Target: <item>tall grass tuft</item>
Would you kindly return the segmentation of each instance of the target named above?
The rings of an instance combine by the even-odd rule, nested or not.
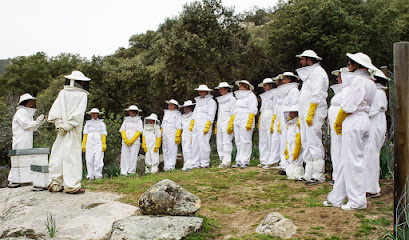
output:
[[[54,237],[56,233],[56,223],[54,218],[52,214],[50,213],[48,213],[47,218],[45,224],[47,228],[47,230],[49,233],[50,237]]]

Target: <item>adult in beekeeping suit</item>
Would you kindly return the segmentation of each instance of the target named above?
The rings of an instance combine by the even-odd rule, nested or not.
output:
[[[191,100],[188,100],[184,102],[184,103],[181,107],[183,110],[184,114],[182,114],[182,150],[184,162],[184,165],[182,170],[188,170],[191,168],[192,156],[192,133],[189,129],[193,114],[194,104]]]
[[[196,105],[193,114],[189,130],[192,131],[192,161],[191,168],[205,168],[209,167],[210,163],[210,141],[212,125],[215,117],[217,105],[211,94],[208,93],[213,90],[204,85],[198,85],[200,86],[194,90],[198,92],[199,96],[195,98]]]
[[[97,108],[92,108],[87,114],[91,114],[91,119],[87,121],[84,127],[83,134],[82,149],[85,154],[87,170],[87,179],[91,180],[98,179],[102,179],[102,172],[104,164],[103,160],[104,158],[104,153],[107,147],[106,142],[107,131],[106,130],[106,126],[103,120],[98,118],[98,116],[104,114]]]
[[[258,109],[258,103],[257,98],[253,92],[254,88],[247,80],[240,80],[235,83],[239,86],[239,90],[235,91],[234,93],[237,99],[235,109],[233,114],[229,122],[228,133],[232,133],[234,130],[236,146],[237,146],[236,164],[231,167],[238,168],[236,167],[244,168],[248,167],[250,162],[250,158],[252,153],[252,136],[253,130],[255,126],[254,118],[257,113]]]
[[[232,142],[233,138],[233,134],[228,134],[227,131],[229,121],[233,113],[235,106],[236,102],[236,98],[234,97],[232,92],[228,91],[234,87],[225,82],[221,82],[215,89],[218,89],[221,96],[216,97],[218,104],[218,109],[217,120],[215,130],[217,146],[218,155],[221,162],[218,168],[226,168],[230,167],[231,161],[231,157],[233,146]]]
[[[332,169],[333,170],[332,175],[332,180],[328,181],[330,185],[333,185],[337,178],[338,174],[341,155],[342,137],[336,133],[334,128],[331,126],[334,126],[336,118],[338,114],[341,107],[340,105],[345,94],[346,88],[345,90],[343,86],[340,71],[349,72],[348,68],[342,68],[339,70],[335,70],[330,73],[337,77],[337,84],[332,85],[331,88],[334,92],[334,96],[331,99],[331,104],[328,110],[328,120],[330,128],[331,144],[330,149],[331,153]]]
[[[263,88],[265,92],[260,95],[261,101],[260,114],[258,123],[259,137],[259,142],[260,162],[259,167],[264,167],[265,165],[267,170],[271,167],[273,159],[271,148],[272,142],[272,137],[273,133],[271,131],[272,120],[274,113],[274,102],[276,95],[275,89],[273,89],[274,81],[270,78],[266,78],[257,86]]]
[[[145,166],[146,164],[145,172],[150,173],[154,173],[158,172],[159,160],[159,149],[161,145],[161,140],[162,142],[161,136],[160,121],[158,120],[158,116],[154,113],[144,119],[144,127],[142,141],[142,147],[145,152]]]
[[[339,174],[332,190],[323,204],[325,206],[341,207],[342,210],[347,210],[362,209],[367,207],[366,190],[366,181],[365,179],[367,172],[365,163],[364,150],[370,136],[370,123],[369,114],[371,106],[376,94],[376,86],[374,82],[373,72],[378,69],[372,64],[371,59],[365,54],[359,52],[355,54],[346,53],[349,61],[348,66],[350,72],[341,72],[341,77],[345,88],[347,89],[341,103],[341,107],[335,121],[334,127],[337,133],[342,135],[342,144],[341,157],[339,169]],[[346,197],[348,202],[344,204]]]
[[[120,169],[121,167],[121,175],[127,175],[131,173],[135,173],[137,164],[138,154],[140,149],[141,143],[140,137],[143,130],[143,125],[139,112],[143,111],[136,106],[137,105],[132,105],[128,108],[124,110],[129,112],[129,116],[126,116],[124,121],[119,131],[121,134],[122,139],[121,158]]]
[[[324,174],[325,168],[325,163],[324,159],[325,155],[325,151],[322,142],[322,127],[327,114],[327,104],[326,100],[328,93],[329,82],[328,77],[325,71],[318,62],[323,59],[317,55],[313,50],[306,50],[301,54],[295,56],[301,59],[300,61],[302,68],[297,69],[296,72],[303,82],[299,98],[299,112],[303,150],[303,159],[306,164],[304,179],[308,182],[305,184],[310,185],[325,182],[325,178]]]
[[[82,168],[81,137],[85,111],[87,106],[87,98],[90,78],[86,77],[81,71],[74,71],[69,75],[65,75],[66,82],[63,90],[60,91],[49,112],[48,121],[54,123],[58,134],[51,151],[49,163],[49,182],[48,187],[49,191],[54,192],[63,191],[67,193],[83,193],[86,191],[81,188]]]
[[[287,131],[286,124],[287,120],[284,115],[283,109],[294,105],[298,103],[299,93],[297,80],[298,82],[299,77],[291,72],[285,72],[282,74],[278,75],[279,81],[281,82],[280,86],[276,90],[278,95],[281,100],[281,105],[276,112],[278,113],[277,118],[278,123],[277,130],[281,135],[280,152],[280,168],[281,166],[280,174],[285,175],[286,173],[286,169],[289,163],[288,158],[284,153],[286,147],[287,135],[286,137]],[[299,121],[299,118],[296,119]],[[297,115],[298,117],[298,110]]]
[[[178,146],[181,142],[182,129],[182,125],[181,114],[179,110],[179,105],[177,101],[173,99],[165,102],[168,104],[168,109],[164,110],[164,115],[162,123],[162,127],[163,131],[162,140],[163,141],[162,146],[164,162],[164,170],[167,171],[172,170],[175,168],[178,150]]]
[[[24,93],[26,94],[21,95],[18,103],[17,110],[12,120],[12,149],[26,149],[33,148],[33,132],[43,123],[44,119],[44,115],[38,116],[34,121],[33,117],[36,111],[35,104],[36,98],[28,93]],[[10,183],[9,187],[13,186],[12,182],[15,181],[14,178],[16,169],[12,168],[9,173],[8,180]],[[19,185],[15,185],[16,188]]]
[[[381,189],[379,185],[380,165],[380,152],[382,147],[385,140],[385,136],[387,128],[386,115],[386,111],[388,106],[388,102],[386,94],[387,85],[390,80],[382,71],[378,70],[374,73],[376,80],[376,85],[377,89],[375,97],[370,109],[369,115],[371,123],[370,132],[370,136],[364,150],[365,156],[365,161],[367,173],[365,178],[367,181],[366,188],[367,186],[367,198],[379,197]]]

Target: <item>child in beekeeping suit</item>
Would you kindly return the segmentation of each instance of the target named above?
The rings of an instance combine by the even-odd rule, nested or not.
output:
[[[159,158],[159,150],[162,140],[161,136],[160,121],[159,122],[158,117],[154,112],[150,116],[146,117],[144,121],[144,125],[142,141],[142,147],[145,152],[145,164],[146,168],[145,173],[154,173],[158,172]]]
[[[193,115],[194,103],[190,100],[188,100],[184,102],[184,103],[181,107],[183,110],[184,114],[182,114],[182,150],[184,162],[184,165],[182,170],[188,170],[191,168],[192,154],[192,133],[189,129]]]
[[[287,107],[283,110],[286,122],[286,144],[284,153],[285,157],[288,162],[288,165],[286,169],[287,180],[297,180],[301,181],[304,175],[304,171],[302,157],[300,154],[301,150],[301,143],[300,128],[298,114],[298,108],[296,104],[291,106]]]

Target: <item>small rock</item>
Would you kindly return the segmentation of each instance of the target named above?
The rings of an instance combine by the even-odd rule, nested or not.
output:
[[[293,222],[293,221],[287,218],[286,218],[281,214],[277,212],[273,212],[263,219],[259,226],[257,227],[256,232],[260,234],[265,234],[272,235],[272,236],[286,239],[291,237],[292,235],[296,233],[296,227]]]
[[[192,232],[199,230],[203,223],[203,219],[196,217],[172,216],[133,216],[117,221],[113,225],[110,240],[137,240],[142,239],[146,240],[153,239],[164,239],[162,240],[171,239],[182,239]]]
[[[226,240],[232,239],[235,238],[233,235],[226,235],[226,237],[225,235],[223,239]]]
[[[188,216],[192,215],[200,209],[201,205],[201,200],[195,195],[189,192],[174,182],[168,179],[164,179],[150,187],[139,199],[139,206],[142,214],[147,215],[161,215],[184,216]]]

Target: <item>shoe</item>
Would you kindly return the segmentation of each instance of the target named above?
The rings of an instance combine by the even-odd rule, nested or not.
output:
[[[351,211],[355,210],[364,209],[367,207],[365,206],[360,206],[356,208],[352,208],[352,207],[346,204],[341,206],[341,210],[347,211]]]
[[[85,189],[81,188],[75,192],[74,192],[70,194],[81,194],[85,193]]]
[[[240,168],[243,168],[241,169],[246,168],[250,166],[247,164],[243,164],[245,165],[240,165]]]
[[[311,180],[306,182],[306,185],[311,186],[311,185],[315,185],[321,183],[319,181],[315,179],[311,179]]]
[[[260,164],[257,165],[257,167],[262,167],[266,165],[260,163]]]
[[[209,168],[209,166],[202,166],[204,167],[199,167],[202,168]]]
[[[226,169],[230,166],[228,166],[224,164],[221,164],[217,167],[220,169]]]
[[[302,182],[306,180],[302,178],[294,180],[297,182]]]
[[[327,183],[332,186],[335,184],[334,180],[331,180]]]
[[[186,169],[182,169],[182,171],[190,171],[190,168],[184,168]]]
[[[281,169],[277,172],[281,175],[286,175],[286,171],[282,169]]]
[[[237,164],[232,165],[232,168],[239,168],[240,166],[240,165],[236,163]]]
[[[267,170],[272,169],[272,165],[270,164],[266,164],[268,165],[264,165],[262,168]]]
[[[328,200],[326,200],[323,202],[323,206],[328,207],[339,207],[337,206],[336,206]]]
[[[376,198],[381,196],[381,194],[379,193],[366,193],[366,197],[369,199],[370,198]]]

